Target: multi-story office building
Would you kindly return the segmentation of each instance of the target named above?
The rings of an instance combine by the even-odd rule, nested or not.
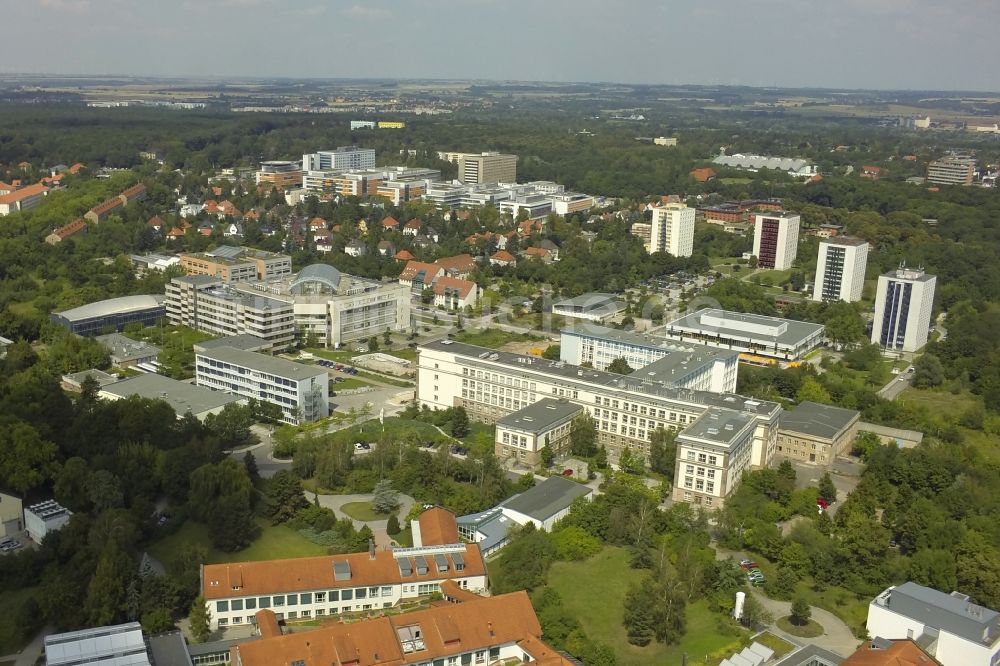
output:
[[[926,344],[930,325],[937,276],[926,274],[920,269],[902,267],[879,276],[871,341],[890,351],[915,352]]]
[[[196,352],[196,385],[274,404],[281,408],[286,422],[296,424],[329,416],[328,388],[329,378],[325,369],[293,362],[285,359],[231,347],[218,347]]]
[[[653,209],[652,216],[650,238],[650,252],[666,252],[676,257],[688,257],[692,256],[696,213],[695,209],[682,204],[671,203],[663,207]]]
[[[849,454],[855,443],[861,414],[857,411],[803,400],[793,409],[783,414],[778,435],[778,453],[787,458],[822,465],[831,465],[837,456]]]
[[[516,183],[516,172],[517,156],[495,152],[471,153],[457,153],[447,152],[438,154],[439,158],[458,164],[458,180],[464,184],[505,183]]]
[[[1000,662],[1000,613],[972,602],[969,597],[958,592],[946,593],[911,582],[907,582],[887,589],[873,599],[869,606],[867,628],[870,635],[892,640],[909,639],[917,642],[943,666],[994,666]]]
[[[460,589],[472,592],[485,591],[488,585],[485,564],[477,544],[458,543],[458,532],[454,517],[449,513],[451,525],[447,530],[455,539],[455,543],[441,543],[441,539],[423,539],[420,547],[376,551],[373,543],[368,552],[316,557],[207,565],[202,566],[202,591],[211,619],[212,628],[252,624],[254,614],[260,609],[271,609],[279,620],[310,619],[392,607],[403,601],[426,597],[441,591],[442,584],[450,581]]]
[[[375,167],[375,149],[359,148],[355,146],[343,146],[331,151],[320,151],[316,153],[302,155],[302,171],[321,171],[371,169]]]
[[[499,418],[496,425],[495,448],[498,457],[515,458],[522,464],[536,466],[541,463],[541,449],[548,445],[555,453],[566,453],[568,449],[573,419],[584,410],[581,405],[567,401],[544,398],[539,401]]]
[[[695,421],[678,434],[676,440],[677,454],[673,495],[674,501],[683,501],[710,508],[717,508],[723,506],[727,497],[738,487],[744,471],[751,469],[751,456],[756,425],[754,417],[750,414],[730,409],[711,407]]]
[[[250,611],[249,616],[254,617],[261,634],[261,640],[242,642],[232,647],[229,662],[236,666],[273,666],[281,664],[296,666],[480,666],[506,664],[540,664],[546,666],[571,666],[582,663],[552,648],[542,640],[542,629],[526,592],[522,591],[491,597],[481,597],[446,582],[442,587],[445,599],[451,602],[421,610],[346,623],[327,624],[313,631],[282,634],[274,610]]]
[[[817,266],[813,294],[813,301],[837,301],[854,302],[861,299],[870,245],[866,241],[846,236],[836,236],[821,241],[819,245]]]
[[[180,255],[180,263],[188,275],[203,275],[217,277],[228,283],[234,282],[275,279],[292,274],[291,258],[286,255],[245,247],[221,246],[213,250],[202,253]]]
[[[963,185],[967,186],[972,184],[976,168],[976,161],[972,158],[960,156],[948,156],[928,163],[927,181],[934,184],[955,185]]]
[[[283,190],[300,187],[303,173],[300,163],[292,161],[266,161],[261,163],[260,168],[255,174],[255,181],[258,185],[269,184],[278,189]]]
[[[753,216],[755,230],[754,237],[753,254],[758,258],[758,267],[776,270],[786,270],[791,268],[797,253],[800,224],[800,217],[794,214],[784,213],[766,214],[758,213]]]
[[[599,443],[607,448],[610,458],[616,462],[623,447],[630,447],[647,457],[650,434],[658,428],[682,429],[694,422],[711,406],[745,412],[753,417],[755,425],[750,463],[755,467],[766,467],[774,455],[781,407],[775,403],[745,398],[734,394],[722,394],[677,387],[661,376],[643,376],[641,371],[626,376],[568,365],[564,362],[492,350],[447,340],[440,340],[419,346],[417,400],[423,405],[437,410],[462,405],[471,417],[487,423],[495,423],[503,417],[546,398],[562,399],[585,408],[596,421]]]
[[[306,267],[296,275],[274,280],[241,283],[235,286],[241,293],[264,295],[292,303],[296,330],[307,337],[315,336],[316,344],[337,347],[346,342],[381,334],[388,330],[406,330],[410,325],[410,288],[395,282],[380,282],[344,274],[328,264],[314,264]]]
[[[715,309],[703,309],[667,323],[664,335],[669,339],[785,360],[797,360],[822,343],[825,333],[823,325],[762,315],[739,313]]]
[[[166,315],[171,324],[187,326],[204,332],[225,336],[248,334],[261,338],[268,343],[268,348],[278,350],[285,349],[294,342],[296,332],[293,302],[242,291],[224,283],[221,279],[204,275],[174,277],[166,286]]]
[[[588,323],[583,323],[561,332],[560,360],[576,366],[587,364],[598,370],[605,370],[615,359],[624,358],[628,365],[636,370],[636,376],[663,380],[679,387],[722,393],[734,392],[736,388],[739,353],[700,345],[678,343],[659,336],[635,333]]]

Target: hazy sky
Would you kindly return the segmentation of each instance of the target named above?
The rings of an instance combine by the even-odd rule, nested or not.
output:
[[[999,0],[754,0],[0,0],[0,15],[5,26],[0,42],[0,72],[177,75],[515,79],[530,80],[729,84],[825,87],[1000,90],[996,34],[1000,24]]]

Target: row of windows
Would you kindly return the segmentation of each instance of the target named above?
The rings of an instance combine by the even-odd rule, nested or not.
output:
[[[695,451],[687,450],[687,461],[693,461],[697,460],[698,463],[705,464],[709,464],[715,466],[719,466],[719,460],[718,456],[705,454],[706,453],[696,453]]]
[[[225,600],[217,600],[216,605],[216,612],[223,613],[232,611],[251,610],[318,603],[359,599],[382,597],[391,597],[393,593],[393,586],[371,586],[373,587],[303,593],[274,595]]]
[[[532,391],[536,391],[536,383],[501,375],[465,367],[462,367],[462,374],[469,377],[503,384],[517,388],[528,389]]]
[[[689,489],[693,487],[697,490],[712,493],[714,492],[715,483],[711,481],[706,482],[704,479],[699,478],[695,479],[690,476],[686,476],[684,482],[684,487]]]
[[[690,492],[685,492],[684,497],[685,501],[691,502],[693,498],[696,504],[703,504],[706,506],[713,506],[713,497],[692,496],[694,495]]]
[[[686,465],[686,474],[691,475],[696,475],[700,477],[705,477],[706,475],[708,479],[715,479],[716,474],[716,470],[712,469],[706,469],[705,467],[690,465]]]

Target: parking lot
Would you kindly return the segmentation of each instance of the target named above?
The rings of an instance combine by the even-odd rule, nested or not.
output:
[[[24,547],[24,542],[14,537],[7,536],[0,538],[0,553],[4,554],[16,551]]]

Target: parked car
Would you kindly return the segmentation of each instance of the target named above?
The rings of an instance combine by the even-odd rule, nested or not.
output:
[[[826,499],[819,497],[821,498],[817,498],[816,503],[819,508],[824,510],[829,507],[829,503]]]
[[[570,468],[565,468],[562,473],[562,476],[566,476],[568,477],[573,476],[574,472],[574,470]]]
[[[742,559],[739,564],[740,567],[746,570],[757,569],[758,565],[755,561],[748,559]]]

